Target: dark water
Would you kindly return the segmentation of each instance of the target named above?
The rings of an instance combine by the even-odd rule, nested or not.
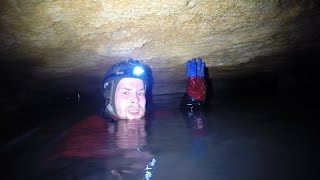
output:
[[[155,180],[172,179],[188,180],[197,179],[213,179],[217,180],[240,179],[248,180],[253,179],[308,179],[316,177],[319,170],[318,139],[318,127],[316,123],[316,108],[311,105],[300,105],[267,98],[246,100],[241,99],[215,104],[208,108],[201,117],[193,119],[186,119],[184,115],[174,107],[179,103],[181,95],[153,97],[155,102],[152,110],[144,120],[129,123],[125,121],[117,124],[107,123],[96,117],[86,110],[90,104],[75,104],[72,108],[68,107],[64,114],[54,115],[45,123],[39,125],[39,130],[32,134],[29,138],[7,151],[2,153],[1,160],[3,176],[7,179],[82,179],[93,180],[100,179],[151,179]]]

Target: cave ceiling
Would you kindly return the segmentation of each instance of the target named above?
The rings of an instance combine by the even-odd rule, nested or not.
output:
[[[318,43],[319,35],[319,2],[315,0],[208,0],[139,0],[135,1],[127,0],[69,0],[2,0],[0,4],[1,19],[0,34],[0,46],[2,73],[13,78],[6,79],[20,83],[26,88],[43,88],[47,87],[59,89],[93,89],[99,87],[104,74],[108,67],[115,63],[129,58],[138,59],[151,67],[154,81],[154,91],[160,93],[180,91],[185,87],[175,85],[185,83],[185,61],[194,57],[202,57],[206,64],[211,78],[221,78],[240,75],[245,72],[271,71],[278,68],[287,66],[288,62],[281,55],[307,48]]]

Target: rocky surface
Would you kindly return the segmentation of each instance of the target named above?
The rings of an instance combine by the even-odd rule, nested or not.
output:
[[[1,64],[6,76],[16,76],[8,81],[18,80],[28,87],[36,88],[77,89],[99,88],[105,70],[113,63],[129,58],[140,59],[151,67],[154,80],[154,93],[171,93],[184,91],[185,83],[184,64],[187,59],[200,56],[206,61],[209,72],[210,78],[223,78],[227,76],[235,76],[250,71],[258,72],[263,71],[272,71],[280,66],[285,68],[288,63],[287,56],[290,52],[303,50],[311,46],[318,45],[319,35],[319,2],[315,0],[270,0],[266,1],[258,0],[183,0],[179,1],[165,0],[139,0],[135,1],[125,0],[121,1],[117,0],[73,0],[69,1],[59,0],[2,0],[0,4],[1,19],[0,40]]]

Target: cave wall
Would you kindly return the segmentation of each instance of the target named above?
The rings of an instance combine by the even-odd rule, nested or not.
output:
[[[185,75],[184,66],[186,60],[191,58],[200,56],[205,60],[211,78],[218,78],[230,75],[237,76],[243,72],[254,70],[258,71],[273,70],[279,64],[283,63],[281,58],[273,58],[289,51],[304,48],[316,43],[319,38],[319,2],[315,0],[270,0],[266,1],[256,0],[191,0],[177,1],[161,0],[157,1],[151,0],[128,1],[109,0],[111,1],[95,0],[90,1],[78,0],[67,1],[59,0],[5,0],[0,2],[1,17],[0,36],[1,42],[0,47],[1,61],[13,63],[20,67],[26,65],[24,82],[27,87],[38,89],[59,87],[70,90],[79,89],[97,89],[104,73],[111,64],[130,58],[139,59],[151,67],[155,84],[154,89],[155,94],[180,92],[184,90]],[[270,56],[268,63],[261,63],[256,60]]]
[[[46,115],[55,111],[49,107],[62,102],[68,103],[67,98],[74,99],[75,93],[89,94],[88,97],[101,98],[100,89],[104,73],[112,64],[130,58],[138,59],[151,67],[154,83],[152,89],[153,95],[184,93],[186,84],[185,69],[185,61],[194,57],[203,57],[208,71],[208,81],[213,86],[208,89],[213,94],[211,98],[238,96],[288,96],[287,100],[298,96],[316,103],[314,96],[319,91],[315,86],[317,79],[318,55],[320,31],[320,4],[318,0],[185,0],[178,1],[164,0],[110,0],[106,1],[102,0],[1,0],[0,5],[0,82],[1,119],[8,119],[0,125],[3,131],[27,127],[20,123],[27,118],[35,122],[40,121],[38,107]]]

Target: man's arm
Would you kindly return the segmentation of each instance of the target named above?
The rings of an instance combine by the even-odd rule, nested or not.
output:
[[[194,58],[192,59],[187,61],[186,66],[186,72],[188,79],[188,81],[186,91],[180,103],[179,108],[182,110],[190,111],[201,108],[201,106],[203,106],[206,96],[207,91],[206,90],[206,85],[204,77],[204,72],[205,64],[202,60],[201,58]]]

